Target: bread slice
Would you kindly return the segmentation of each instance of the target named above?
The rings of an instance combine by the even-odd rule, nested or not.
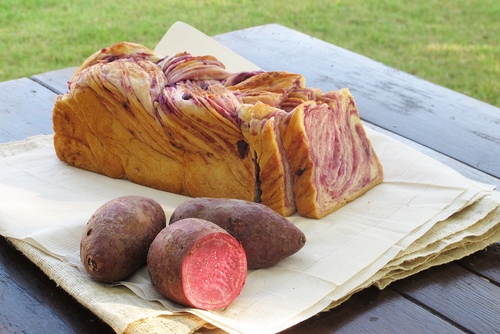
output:
[[[249,145],[251,152],[255,154],[255,158],[258,166],[261,195],[261,202],[268,206],[275,211],[284,216],[290,216],[296,212],[295,199],[293,191],[293,177],[280,135],[279,126],[281,120],[287,113],[282,110],[258,101],[256,104],[244,104],[238,109],[238,113],[241,123],[241,129],[244,136]]]
[[[280,129],[284,145],[294,178],[294,189],[298,211],[301,216],[320,219],[363,194],[383,180],[383,171],[382,166],[365,132],[353,97],[348,89],[344,88],[337,92],[330,92],[318,97],[317,101],[310,101],[304,102],[291,111],[281,122]]]

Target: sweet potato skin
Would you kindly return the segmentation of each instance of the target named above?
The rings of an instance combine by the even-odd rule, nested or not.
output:
[[[242,244],[247,256],[248,269],[259,269],[273,266],[283,259],[299,251],[305,244],[306,238],[303,232],[288,220],[263,204],[235,199],[198,197],[190,199],[178,206],[170,217],[169,224],[173,224],[180,220],[187,218],[200,218],[213,222],[225,230]]]
[[[247,270],[246,255],[241,245],[228,233],[218,226],[208,221],[194,218],[189,218],[180,221],[176,224],[167,226],[157,236],[150,247],[147,260],[147,266],[152,283],[162,295],[173,301],[184,305],[207,310],[225,308],[239,295],[245,283]]]
[[[152,199],[140,196],[128,195],[110,200],[97,209],[88,222],[82,234],[80,246],[80,258],[87,273],[99,282],[110,283],[124,279],[146,263],[149,246],[156,236],[166,225],[166,218],[165,213],[161,205]]]

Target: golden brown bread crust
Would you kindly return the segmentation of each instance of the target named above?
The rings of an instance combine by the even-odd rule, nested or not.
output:
[[[158,108],[158,113],[162,115],[161,122],[169,139],[175,141],[174,145],[182,150],[181,161],[184,181],[183,185],[187,195],[194,197],[232,197],[252,201],[256,200],[256,167],[244,138],[237,124],[220,115],[212,103],[219,106],[228,101],[219,97],[224,95],[213,95],[211,89],[218,91],[225,89],[218,84],[204,90],[195,85],[181,84],[175,88],[171,87],[165,89],[160,101],[166,100]]]
[[[255,166],[249,154],[241,157],[237,147],[238,141],[243,140],[243,134],[228,133],[224,138],[208,129],[200,136],[201,128],[194,122],[184,122],[175,117],[164,117],[158,120],[155,116],[158,112],[153,103],[163,91],[166,82],[159,79],[164,77],[160,67],[146,60],[132,60],[125,59],[109,62],[98,62],[78,72],[73,79],[69,93],[57,98],[53,113],[56,152],[59,158],[71,165],[116,178],[127,178],[134,182],[158,189],[189,196],[233,197],[255,201]],[[192,111],[185,104],[184,110],[187,115]],[[205,136],[211,136],[214,140],[206,140]],[[154,93],[155,86],[162,88]],[[191,130],[185,127],[191,123]],[[155,96],[149,97],[150,91]],[[145,91],[149,96],[143,97]]]
[[[118,42],[120,43],[115,43],[106,48],[97,51],[86,59],[82,64],[75,72],[72,79],[74,79],[79,76],[80,72],[85,69],[96,64],[104,62],[109,62],[115,59],[130,57],[136,59],[143,59],[148,60],[154,63],[158,62],[162,57],[161,55],[140,44],[128,42]]]
[[[261,202],[284,216],[292,215],[297,209],[305,217],[322,218],[382,181],[383,176],[382,167],[363,129],[353,98],[347,90],[323,94],[319,89],[305,87],[305,81],[301,75],[287,72],[228,73],[220,62],[211,56],[194,57],[184,52],[166,60],[144,46],[123,42],[100,50],[87,59],[73,76],[67,93],[57,97],[53,110],[54,142],[57,157],[71,165],[115,178],[126,178],[141,185],[192,197],[225,197]],[[349,162],[341,166],[343,173],[360,182],[351,185],[350,178],[338,178],[338,185],[323,185],[318,180],[332,171],[337,174],[339,162],[319,149],[317,134],[331,136],[323,121],[307,115],[310,108],[321,110],[313,114],[323,115],[335,127],[343,128],[340,137],[346,146],[342,152]],[[354,161],[362,161],[364,167],[356,170]],[[318,129],[313,132],[307,122]],[[368,152],[364,157],[358,152]],[[331,183],[335,178],[326,177]],[[324,142],[332,142],[332,137]]]
[[[290,92],[299,88],[303,88],[305,84],[305,80],[303,76],[298,74],[280,71],[274,72],[264,72],[253,76],[244,81],[227,88],[234,91],[237,96],[241,97],[243,102],[249,104],[255,104],[258,100],[273,107],[280,107],[284,99],[288,96]]]
[[[109,84],[104,88],[102,81],[91,78],[91,71],[83,72],[78,83],[72,85],[71,93],[57,98],[53,113],[53,118],[55,135],[54,140],[57,155],[62,160],[73,166],[93,171],[115,178],[126,178],[143,185],[182,194],[182,178],[179,172],[181,163],[178,159],[180,151],[171,146],[162,134],[163,130],[150,114],[135,100],[136,94],[121,95],[117,88]],[[149,83],[137,80],[133,85],[140,84],[135,90],[148,89]],[[127,63],[113,62],[99,67],[113,66],[118,67]],[[131,63],[123,68],[123,73],[135,66]],[[91,68],[96,72],[96,66]]]

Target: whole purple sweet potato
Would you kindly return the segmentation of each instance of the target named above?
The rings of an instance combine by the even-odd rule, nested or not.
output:
[[[166,227],[158,234],[150,247],[147,260],[147,265],[151,280],[159,292],[169,299],[178,303],[202,309],[217,309],[226,307],[239,295],[245,283],[247,270],[246,254],[239,242],[223,229],[211,222],[202,219],[188,218]]]
[[[287,219],[263,204],[235,199],[213,198],[200,197],[190,199],[178,206],[171,215],[169,224],[173,224],[181,219],[190,218],[200,218],[213,222],[225,230],[242,244],[247,256],[248,269],[255,269],[271,267],[283,259],[299,251],[305,244],[306,238],[303,232]]]
[[[86,272],[96,280],[106,283],[116,282],[125,278],[147,262],[147,255],[150,245],[156,236],[166,225],[166,217],[163,208],[155,201],[146,197],[129,195],[116,198],[107,202],[97,209],[88,222],[83,232],[80,245],[80,257]]]

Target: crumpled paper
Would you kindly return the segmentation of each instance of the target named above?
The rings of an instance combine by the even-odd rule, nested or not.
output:
[[[51,135],[32,137],[24,141],[0,145],[0,234],[9,238],[14,244],[63,288],[119,332],[147,333],[153,331],[168,333],[189,333],[202,327],[209,327],[213,332],[222,331],[238,333],[271,333],[285,329],[321,311],[338,305],[357,291],[372,285],[381,287],[431,266],[455,260],[500,240],[500,197],[493,187],[470,180],[444,165],[376,131],[366,128],[367,133],[384,167],[385,182],[321,220],[308,219],[295,215],[288,218],[305,233],[308,242],[300,251],[271,268],[249,271],[246,283],[239,297],[225,310],[208,311],[187,308],[169,301],[160,295],[150,282],[145,266],[125,281],[110,285],[96,282],[85,274],[79,259],[79,243],[84,226],[94,211],[108,200],[119,196],[131,194],[151,197],[160,203],[169,217],[173,210],[187,198],[71,167],[58,160],[55,154]],[[230,70],[250,69],[248,64],[214,41],[191,27],[178,23],[172,27],[159,44],[171,47],[170,53],[184,46],[185,36],[190,36],[195,45],[202,45],[204,53],[225,59],[237,59]]]

